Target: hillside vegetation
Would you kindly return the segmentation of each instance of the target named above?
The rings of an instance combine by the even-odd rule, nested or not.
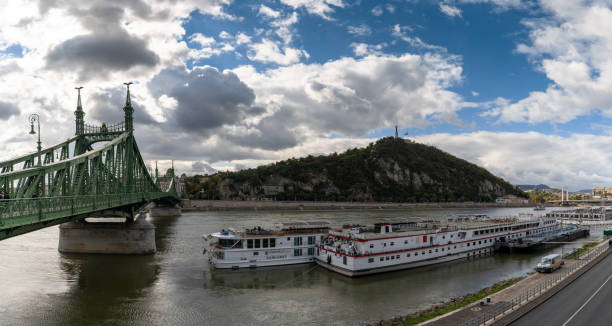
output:
[[[354,148],[340,154],[335,153],[325,156],[309,156],[297,159],[293,158],[275,163],[237,172],[223,172],[210,177],[192,176],[188,183],[189,198],[228,199],[273,198],[277,200],[383,201],[407,202],[494,201],[496,197],[512,194],[527,197],[521,190],[478,166],[444,152],[434,147],[408,141],[387,137],[370,144],[364,148]]]

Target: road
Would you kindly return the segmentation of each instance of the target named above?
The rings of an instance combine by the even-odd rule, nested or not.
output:
[[[533,325],[543,326],[554,325],[570,326],[577,325],[587,325],[591,326],[602,325],[612,325],[612,254],[608,256],[576,280],[548,300],[514,322],[512,326]]]

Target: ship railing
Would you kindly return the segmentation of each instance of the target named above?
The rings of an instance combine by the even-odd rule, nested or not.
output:
[[[578,261],[571,265],[563,268],[556,272],[550,277],[526,289],[509,300],[501,302],[495,303],[490,307],[475,317],[457,325],[460,326],[476,326],[489,324],[493,321],[498,320],[518,309],[527,303],[532,301],[543,293],[558,285],[583,267],[593,261],[603,253],[611,248],[607,245],[603,245],[590,250],[580,257]],[[481,305],[484,305],[484,301],[481,301]]]

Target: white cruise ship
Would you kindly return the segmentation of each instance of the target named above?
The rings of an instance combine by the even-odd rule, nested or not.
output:
[[[507,219],[492,219],[470,220],[466,222],[409,222],[379,223],[369,227],[357,226],[330,230],[329,235],[317,248],[316,256],[318,265],[347,276],[358,276],[410,268],[491,254],[494,250],[495,242],[505,242],[520,241],[524,237],[550,232],[560,226],[555,219],[537,219],[523,220],[509,218]]]
[[[210,241],[209,259],[214,268],[225,269],[254,268],[259,267],[306,263],[315,263],[315,246],[321,243],[322,238],[327,235],[329,228],[329,222],[293,222],[289,223],[282,223],[273,229],[265,229],[258,227],[240,232],[232,229],[224,230],[203,237]]]

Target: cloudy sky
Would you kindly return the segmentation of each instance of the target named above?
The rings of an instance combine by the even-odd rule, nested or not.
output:
[[[34,150],[36,141],[28,134],[27,115],[36,112],[41,115],[43,145],[54,144],[74,134],[75,86],[83,86],[83,101],[87,123],[122,121],[123,82],[131,81],[138,143],[145,161],[159,160],[163,168],[174,158],[179,172],[193,173],[249,167],[287,158],[338,151],[365,144],[394,132],[393,126],[398,123],[401,135],[435,146],[484,167],[515,184],[544,183],[554,187],[568,186],[574,190],[612,184],[612,1],[523,0],[459,0],[455,1],[279,0],[250,1],[226,0],[97,0],[93,1],[53,0],[30,1],[0,0],[0,160]]]

